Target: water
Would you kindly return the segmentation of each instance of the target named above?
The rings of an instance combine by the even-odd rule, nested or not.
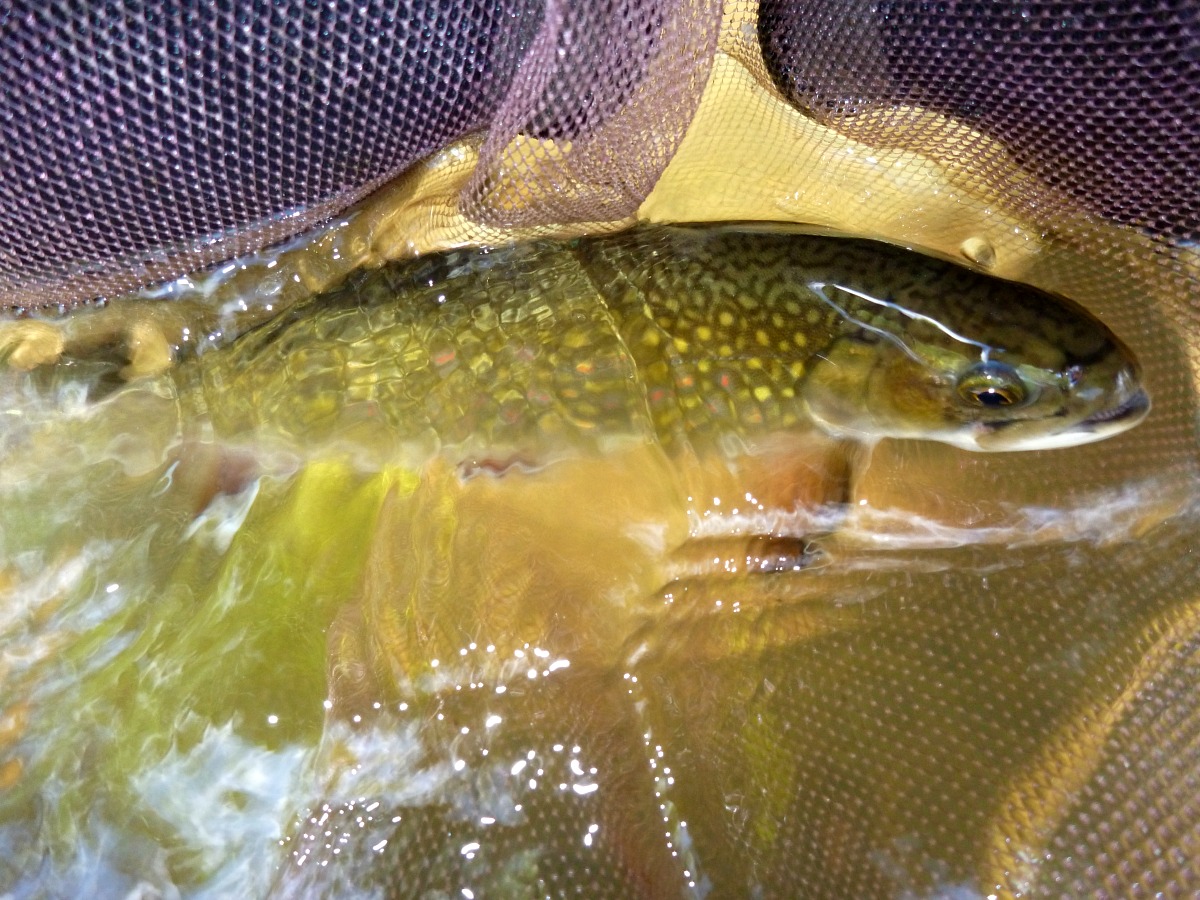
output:
[[[1070,805],[1034,802],[1059,782],[1044,753],[1076,759],[1073,783],[1084,784],[1125,734],[1129,693],[1168,625],[1190,635],[1196,513],[1185,354],[1168,343],[1145,356],[1158,409],[1138,433],[1079,450],[987,457],[911,442],[882,443],[852,485],[846,514],[839,466],[786,468],[787,455],[713,457],[701,468],[680,467],[653,444],[614,440],[602,454],[567,455],[544,467],[535,460],[481,459],[470,472],[439,462],[387,464],[349,442],[307,444],[302,435],[221,439],[205,429],[169,374],[122,384],[113,362],[79,359],[52,373],[0,373],[0,889],[23,896],[793,896],[984,896],[1017,870],[1029,847],[1012,845],[1014,816],[1055,835],[1076,820]]]

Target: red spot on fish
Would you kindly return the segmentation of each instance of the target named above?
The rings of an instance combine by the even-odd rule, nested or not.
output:
[[[448,349],[439,352],[432,357],[432,362],[437,366],[444,366],[454,361],[456,357],[456,352],[452,349]]]

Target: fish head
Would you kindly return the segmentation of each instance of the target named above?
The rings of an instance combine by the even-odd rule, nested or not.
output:
[[[1132,428],[1146,416],[1151,406],[1134,356],[1108,328],[1081,307],[1058,297],[1005,282],[998,282],[983,295],[892,301],[858,316],[812,365],[799,392],[814,420],[829,432],[866,441],[887,437],[935,440],[973,451],[1015,451],[1068,447],[1100,440]]]

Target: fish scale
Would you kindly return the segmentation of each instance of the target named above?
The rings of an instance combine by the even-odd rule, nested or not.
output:
[[[181,367],[181,394],[199,393],[217,435],[282,434],[314,446],[365,434],[402,455],[491,453],[536,461],[566,451],[602,452],[620,441],[657,441],[670,452],[746,445],[780,429],[817,428],[864,443],[886,436],[925,437],[983,450],[985,438],[1008,450],[1043,441],[1065,443],[1093,439],[1139,420],[1148,405],[1131,356],[1104,326],[1068,301],[890,245],[868,241],[757,230],[676,227],[639,229],[619,235],[563,242],[545,240],[486,250],[459,250],[354,274],[342,286]],[[1031,400],[1003,412],[964,401],[962,378],[980,365],[1004,366]]]

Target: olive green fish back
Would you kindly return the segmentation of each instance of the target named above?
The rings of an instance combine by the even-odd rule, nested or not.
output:
[[[548,444],[585,445],[611,435],[653,435],[641,401],[637,370],[591,280],[561,243],[545,242],[500,249],[492,253],[454,251],[417,263],[396,264],[356,274],[340,287],[249,335],[226,352],[198,358],[202,394],[222,400],[209,409],[219,432],[233,434],[259,428],[301,436],[312,442],[365,439],[393,447],[416,443],[430,450],[442,444],[470,446],[495,453],[531,451]]]

